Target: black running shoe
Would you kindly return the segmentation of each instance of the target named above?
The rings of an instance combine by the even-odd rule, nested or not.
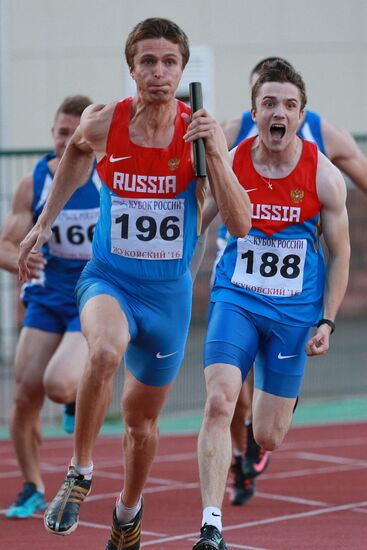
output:
[[[247,447],[245,455],[245,458],[242,463],[242,472],[246,478],[254,478],[263,473],[269,465],[271,453],[265,450],[257,444],[254,438],[252,427],[252,423],[247,426]]]
[[[109,539],[105,550],[140,550],[141,526],[141,522],[143,514],[143,499],[141,500],[141,506],[139,511],[130,523],[122,525],[119,522],[116,515],[116,509],[114,508],[113,512],[112,525]]]
[[[204,524],[200,532],[200,537],[191,550],[229,550],[225,542],[223,537],[220,532],[215,526]]]
[[[92,481],[85,479],[83,475],[79,474],[72,466],[70,466],[66,477],[56,496],[46,510],[44,516],[44,523],[45,527],[48,532],[60,535],[69,535],[78,527],[80,505],[90,492]]]
[[[231,472],[233,477],[232,482],[232,487],[230,501],[232,505],[237,505],[237,506],[245,504],[248,501],[254,496],[256,487],[253,479],[244,475],[242,468],[242,464],[243,462],[242,457],[234,457],[231,467]]]

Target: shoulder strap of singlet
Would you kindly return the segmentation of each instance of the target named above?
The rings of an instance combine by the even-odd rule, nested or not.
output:
[[[308,141],[314,142],[322,153],[325,154],[325,148],[321,130],[321,118],[319,114],[315,112],[311,111],[306,111],[305,119],[298,133],[303,138]]]

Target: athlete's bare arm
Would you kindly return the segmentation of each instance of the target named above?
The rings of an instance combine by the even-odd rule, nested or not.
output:
[[[344,173],[349,177],[354,184],[367,194],[367,158],[359,148],[351,134],[345,130],[337,128],[322,118],[321,127],[324,144],[327,157]]]
[[[7,216],[0,236],[0,268],[13,273],[18,273],[18,251],[19,244],[31,228],[33,224],[32,213],[33,191],[33,174],[28,174],[22,178],[13,196],[10,212]],[[46,262],[41,253],[32,256],[32,260],[29,266],[31,279],[39,277],[39,272],[43,270]]]
[[[211,190],[209,186],[207,188],[203,213],[202,225],[205,230],[215,218],[219,212],[218,206]],[[230,163],[232,167],[233,164],[233,160],[235,152],[237,148],[233,148],[229,153]],[[247,193],[246,194],[248,197]],[[221,220],[221,215],[220,218]]]
[[[18,263],[19,267],[19,277],[22,282],[31,277],[28,265],[29,253],[38,253],[41,247],[51,237],[51,227],[55,219],[71,196],[88,178],[93,165],[96,154],[98,159],[104,155],[108,131],[115,104],[106,106],[102,105],[90,105],[84,112],[81,118],[81,122],[67,146],[64,154],[56,171],[51,191],[41,215],[35,225],[20,244],[20,251]]]
[[[317,187],[318,195],[322,205],[321,210],[321,225],[329,256],[328,259],[324,298],[324,310],[323,317],[334,321],[345,294],[348,281],[350,250],[348,222],[347,210],[345,205],[346,197],[345,183],[340,172],[323,154],[319,153],[317,176]],[[323,324],[317,330],[315,334],[309,341],[306,347],[307,355],[320,355],[327,352],[329,345],[330,328],[327,324]]]
[[[242,121],[242,117],[236,117],[222,123],[221,125],[227,142],[227,146],[229,150],[232,149],[240,131]]]
[[[208,193],[203,221],[203,230],[213,220],[219,209],[221,217],[231,234],[241,237],[246,235],[251,226],[250,203],[247,194],[238,181],[231,167],[231,163],[224,134],[220,126],[205,110],[201,109],[193,114],[188,130],[184,138],[191,142],[202,137],[205,141],[206,158],[211,195]],[[189,117],[185,116],[185,120],[190,121]]]
[[[80,145],[82,145],[82,140],[92,148],[98,161],[105,155],[109,129],[116,104],[116,102],[107,105],[99,104],[92,104],[86,108],[82,115],[80,123],[80,134],[81,138]]]

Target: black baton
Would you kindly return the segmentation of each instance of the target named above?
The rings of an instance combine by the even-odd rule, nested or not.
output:
[[[197,177],[206,177],[206,170],[205,147],[204,140],[201,138],[193,142],[194,161],[195,171]],[[203,107],[202,88],[200,82],[191,82],[189,85],[190,94],[190,98],[191,108],[193,113],[202,108]]]

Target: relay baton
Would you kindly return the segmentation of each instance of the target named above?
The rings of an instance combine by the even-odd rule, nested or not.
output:
[[[194,162],[195,172],[197,177],[206,177],[206,168],[205,149],[204,140],[201,138],[193,142]],[[190,98],[191,108],[193,113],[202,108],[203,107],[202,88],[200,82],[191,82],[189,85],[190,94]]]

